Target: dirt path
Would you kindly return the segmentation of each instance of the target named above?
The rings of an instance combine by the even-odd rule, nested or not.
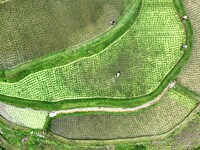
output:
[[[151,101],[144,104],[143,105],[132,108],[114,108],[98,107],[82,108],[78,108],[66,110],[53,111],[48,114],[50,115],[48,116],[53,117],[59,114],[66,114],[78,112],[131,112],[136,111],[141,109],[146,108],[154,104],[160,100],[163,95],[165,95],[168,90],[169,89],[174,87],[175,83],[176,82],[173,82],[169,84],[160,95]]]

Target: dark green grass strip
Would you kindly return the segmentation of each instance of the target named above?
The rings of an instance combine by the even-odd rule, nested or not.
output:
[[[88,57],[93,55],[103,50],[123,35],[132,25],[135,21],[140,11],[141,6],[142,4],[142,0],[131,0],[123,17],[117,21],[115,25],[111,30],[97,38],[84,44],[77,48],[73,48],[49,54],[35,60],[28,63],[26,63],[15,68],[7,70],[0,70],[0,81],[12,82],[16,82],[24,78],[30,74],[46,69],[49,69],[55,67],[62,66],[79,59],[84,57]]]
[[[185,28],[186,36],[186,43],[188,46],[188,48],[184,50],[184,53],[182,57],[175,66],[170,72],[164,79],[161,83],[160,85],[155,92],[159,90],[159,91],[163,91],[166,86],[172,81],[176,79],[178,75],[186,64],[190,57],[192,52],[193,42],[193,31],[191,23],[188,19],[187,21],[183,21],[182,22]],[[184,6],[181,0],[173,0],[174,5],[179,16],[181,20],[182,20],[182,16],[186,15],[186,13],[184,7]]]
[[[69,100],[65,100],[58,102],[45,102],[15,98],[2,95],[0,95],[0,101],[5,103],[14,105],[22,107],[28,107],[36,109],[45,110],[54,110],[65,109],[89,107],[125,107],[123,108],[130,107],[135,107],[143,104],[157,97],[167,86],[171,81],[175,80],[177,76],[186,63],[190,57],[192,51],[193,39],[193,30],[191,24],[189,20],[185,21],[183,21],[185,28],[187,38],[186,42],[188,46],[188,49],[184,50],[184,53],[182,57],[172,70],[170,72],[161,83],[157,89],[149,94],[141,97],[136,97],[128,99],[121,100],[117,99],[103,99],[99,98],[93,99],[85,99]],[[186,14],[183,4],[180,0],[173,0],[175,8],[176,8],[177,12],[180,17],[181,20],[182,16]],[[137,1],[137,8],[135,5],[135,12],[131,19],[133,24],[136,19],[140,11],[139,11],[141,7],[142,1]],[[130,21],[126,27],[126,29],[131,26]],[[123,34],[124,32],[125,31],[121,31],[118,33]],[[107,42],[106,41],[106,45],[110,43],[111,41]],[[113,37],[115,41],[116,36],[111,36]],[[105,44],[102,45],[105,46]]]
[[[30,100],[28,100],[1,95],[0,96],[0,101],[5,103],[10,104],[21,107],[28,107],[41,110],[52,110],[67,109],[83,107],[92,107],[96,106],[113,107],[131,107],[129,106],[135,107],[144,103],[148,102],[149,100],[148,98],[140,99],[132,99],[126,100],[106,99],[100,99],[102,98],[96,99],[91,99],[71,100],[65,100],[58,102],[50,103],[52,102],[45,102]],[[84,46],[80,49],[79,53],[84,53],[88,56],[90,54],[86,53],[88,49],[93,50],[92,46],[96,50],[92,53],[96,53],[105,48],[109,45],[114,41],[116,40],[128,30],[136,20],[138,15],[139,15],[142,4],[142,0],[136,0],[133,7],[130,8],[133,9],[127,13],[132,13],[127,15],[130,17],[127,22],[123,23],[119,22],[120,26],[117,31],[118,32],[114,31],[115,35],[109,32],[108,36],[103,39],[102,38],[98,39],[96,43],[91,42],[88,48],[88,46]],[[61,59],[59,57],[66,55],[65,51],[64,53],[60,52],[55,58]],[[49,61],[46,61],[50,58],[46,58],[45,63],[50,63],[48,67],[52,65]],[[62,58],[67,60],[67,56],[66,58]],[[40,66],[43,66],[42,62]],[[24,70],[25,72],[29,70]],[[55,60],[56,62],[59,60]],[[35,63],[39,63],[41,62],[37,62]],[[62,59],[61,62],[59,63],[62,63]],[[82,56],[82,54],[79,55]],[[120,20],[123,21],[125,20]]]
[[[137,98],[120,100],[118,99],[100,99],[102,98],[96,99],[85,99],[65,100],[57,102],[49,102],[24,99],[17,98],[0,95],[0,101],[5,103],[7,104],[14,105],[18,107],[26,108],[27,107],[32,108],[36,110],[47,110],[51,111],[53,110],[68,109],[77,108],[96,107],[101,107],[126,108],[139,106],[143,104],[148,102],[148,101],[152,100],[152,96],[148,96]],[[152,95],[155,97],[156,97],[156,95]]]
[[[196,111],[199,104],[200,103],[196,102],[197,105],[191,108],[191,110],[187,112],[188,114],[182,117],[179,122],[178,122],[165,131],[159,131],[156,133],[153,132],[149,134],[146,134],[146,131],[144,135],[139,135],[133,136],[132,134],[122,137],[120,137],[122,135],[120,134],[118,138],[117,134],[116,137],[112,137],[112,134],[111,134],[111,138],[107,132],[107,129],[101,131],[104,131],[107,137],[88,137],[88,136],[91,132],[88,130],[87,134],[85,134],[86,137],[80,137],[82,136],[81,130],[78,134],[76,138],[67,136],[69,135],[65,136],[64,134],[55,133],[54,131],[55,131],[50,124],[51,124],[57,120],[58,119],[63,119],[66,117],[72,118],[75,116],[79,116],[79,120],[78,118],[79,122],[81,119],[80,117],[86,117],[88,114],[91,120],[93,116],[95,118],[100,116],[97,114],[107,114],[107,116],[112,116],[116,115],[116,117],[128,117],[130,120],[132,115],[138,115],[137,112],[131,114],[131,113],[127,114],[121,113],[115,113],[117,114],[112,113],[108,113],[88,112],[77,113],[71,114],[62,114],[50,119],[49,123],[49,127],[46,129],[51,131],[59,136],[61,136],[68,139],[81,140],[89,140],[87,139],[94,140],[102,140],[119,139],[133,138],[146,137],[157,136],[165,134],[169,132],[174,128],[181,124],[181,123],[185,121],[186,118],[193,116]],[[125,126],[127,122],[124,123],[122,123],[122,127],[123,127],[124,124],[124,130],[131,126]],[[102,136],[101,132],[96,134],[98,134],[98,136]],[[107,119],[108,123],[107,121],[106,124],[110,125],[109,123],[109,119]],[[117,128],[115,129],[119,130],[119,131],[123,129],[121,128]],[[175,89],[178,93],[180,91],[176,89]],[[65,130],[66,129],[69,127],[65,126]],[[70,122],[69,119],[67,123],[68,123]],[[73,124],[71,127],[74,128]],[[177,107],[175,108],[178,110],[179,110]],[[60,121],[63,122],[64,120]],[[109,130],[108,130],[108,132],[111,131]],[[114,132],[110,132],[110,133],[113,133]],[[148,112],[145,113],[148,114]],[[98,121],[98,120],[99,119],[95,120]],[[99,129],[99,127],[96,128]],[[97,130],[96,130],[97,132],[99,131]],[[188,96],[190,97],[189,94]],[[101,123],[103,122],[98,122]],[[85,130],[87,127],[86,125],[86,127]],[[172,103],[171,105],[173,105]],[[181,105],[180,107],[182,107]],[[84,136],[84,133],[83,135]]]
[[[176,90],[183,94],[185,94],[199,101],[200,101],[200,95],[183,86],[180,84],[176,84]]]

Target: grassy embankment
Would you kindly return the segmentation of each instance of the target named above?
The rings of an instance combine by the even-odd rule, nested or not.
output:
[[[9,104],[13,104],[17,106],[27,107],[31,107],[35,109],[55,110],[62,109],[66,109],[80,107],[104,106],[107,107],[134,107],[146,102],[154,98],[162,92],[169,82],[175,79],[177,75],[183,67],[188,59],[191,53],[192,47],[192,37],[193,33],[191,25],[189,21],[184,22],[184,23],[187,35],[187,43],[189,48],[185,51],[183,56],[172,71],[168,74],[157,89],[153,92],[147,95],[142,97],[124,100],[108,99],[100,99],[74,100],[68,100],[60,102],[53,103],[43,102],[31,101],[15,98],[5,96],[1,95],[1,99],[0,100]],[[183,6],[180,1],[174,1],[175,6],[178,13],[180,17],[184,15],[185,15],[185,10],[184,12]],[[140,7],[135,7],[137,11],[135,14],[136,17],[138,15],[139,11],[138,11]],[[138,2],[137,6],[140,4]],[[136,18],[132,17],[133,18],[135,19]]]
[[[115,98],[111,100],[107,99],[95,99],[87,100],[87,103],[86,100],[68,100],[60,102],[54,103],[42,102],[25,100],[17,98],[8,97],[3,95],[0,96],[0,101],[5,102],[9,104],[13,104],[17,106],[26,107],[31,107],[37,109],[53,110],[54,109],[64,109],[80,107],[97,106],[111,106],[115,104],[118,106],[127,107],[132,103],[132,100],[129,101],[129,100],[124,103],[124,100],[117,100],[118,102],[117,104]],[[99,41],[94,45],[92,44],[89,46],[95,46],[97,50],[101,50],[103,49],[101,44],[105,45],[103,46],[104,48],[112,43],[111,41],[115,41],[118,38],[125,32],[126,32],[136,19],[139,14],[142,3],[142,1],[140,0],[141,1],[136,1],[132,7],[132,10],[126,14],[119,24],[118,31],[115,30],[113,31],[117,33],[113,35],[112,32],[110,33],[106,36],[107,38],[103,38],[96,40]],[[143,104],[144,100],[142,101],[138,100],[138,104],[132,104],[132,106]],[[99,44],[100,41],[100,45],[98,45],[98,47],[96,44]],[[81,50],[83,51],[86,49],[85,48]],[[108,38],[110,39],[108,41],[107,37]],[[144,99],[147,101],[149,100]]]

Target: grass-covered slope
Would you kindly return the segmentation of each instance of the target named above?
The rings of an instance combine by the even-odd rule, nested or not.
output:
[[[0,94],[21,98],[45,101],[56,101],[64,99],[92,98],[97,97],[111,97],[118,98],[137,97],[145,95],[153,91],[158,87],[165,77],[172,69],[182,56],[183,52],[180,48],[185,41],[185,35],[183,27],[171,0],[158,0],[154,1],[148,0],[144,0],[140,15],[137,21],[117,40],[103,51],[90,57],[84,58],[72,63],[62,66],[41,71],[30,75],[16,83],[0,83]],[[115,73],[120,70],[121,76],[117,78]],[[92,51],[96,49],[95,48],[90,50]]]
[[[178,124],[195,108],[197,101],[191,97],[183,94],[176,90],[172,89],[153,107],[149,109],[143,111],[131,113],[121,114],[97,114],[93,113],[85,114],[72,114],[64,115],[60,117],[55,119],[52,121],[51,130],[55,133],[61,136],[71,139],[113,139],[132,138],[144,136],[150,136],[162,134],[167,132],[173,128]]]
[[[118,20],[125,10],[127,5],[126,1],[122,0],[70,0],[46,1],[36,0],[32,1],[22,0],[10,0],[10,1],[0,4],[0,44],[1,42],[0,51],[0,69],[6,69],[11,68],[49,53],[64,49],[79,44],[97,36],[111,28],[112,26],[110,23],[114,20]]]
[[[194,91],[200,94],[200,16],[199,18],[200,10],[200,1],[196,0],[191,1],[187,0],[183,0],[187,13],[188,17],[189,15],[189,20],[191,20],[194,31],[194,43],[191,57],[188,63],[183,70],[178,78],[181,84]]]
[[[48,114],[46,111],[37,111],[29,109],[20,108],[9,105],[8,105],[1,103],[0,104],[0,115],[7,119],[8,120],[13,122],[19,125],[20,125],[31,128],[36,129],[42,129],[44,127],[46,120],[46,118]]]

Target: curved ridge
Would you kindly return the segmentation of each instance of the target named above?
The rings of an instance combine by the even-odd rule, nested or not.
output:
[[[136,97],[128,100],[130,100],[130,101],[134,100],[138,99],[137,100],[141,99],[145,101],[147,101],[147,99],[151,100],[161,93],[169,82],[170,80],[175,79],[176,76],[180,71],[186,62],[185,60],[188,59],[189,55],[190,51],[191,53],[192,43],[192,33],[190,33],[191,27],[190,22],[186,22],[184,25],[186,26],[186,32],[190,32],[188,33],[187,34],[187,44],[189,45],[189,49],[186,51],[184,53],[183,57],[181,59],[171,71],[165,78],[159,86],[155,91],[147,95],[140,97]],[[181,14],[180,10],[184,9],[182,7],[181,9],[176,7],[177,12],[178,11],[180,17],[181,15],[182,17],[183,13]],[[14,103],[12,101],[16,98],[11,98],[12,97],[8,98],[9,100],[10,99],[10,103]],[[2,96],[0,97],[5,97],[2,99],[8,99],[6,98],[7,96],[0,95]],[[39,104],[43,102],[35,102],[34,105],[37,106],[35,105],[36,103]],[[26,103],[27,106],[27,104],[30,105],[27,103],[32,103],[33,101]],[[25,101],[27,102],[28,100],[24,100],[25,103]],[[19,101],[20,103],[20,98]],[[64,103],[67,101],[63,102]]]
[[[139,13],[140,7],[141,9],[142,0],[131,0],[131,1],[128,8],[123,17],[118,20],[113,28],[104,34],[92,40],[86,42],[78,47],[70,48],[66,50],[62,50],[58,52],[49,54],[46,55],[33,61],[28,62],[18,66],[12,69],[2,70],[0,70],[0,81],[9,82],[11,83],[20,81],[20,80],[33,73],[43,70],[65,65],[72,62],[84,57],[89,57],[103,50],[110,45],[124,34],[131,26],[137,17]]]

